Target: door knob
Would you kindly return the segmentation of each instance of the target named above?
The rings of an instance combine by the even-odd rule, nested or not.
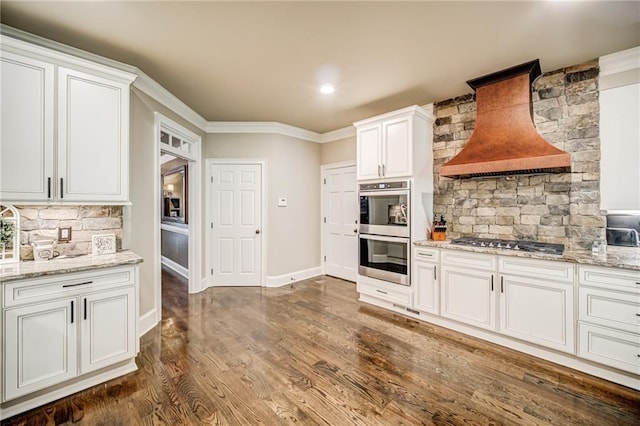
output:
[[[260,234],[260,230],[258,229],[256,229],[255,234]]]

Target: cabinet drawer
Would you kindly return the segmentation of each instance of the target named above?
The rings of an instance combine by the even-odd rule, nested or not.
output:
[[[580,322],[579,325],[579,338],[580,340],[578,352],[578,356],[606,365],[636,374],[640,376],[640,335],[633,333],[624,332]]]
[[[580,265],[578,268],[579,280],[579,284],[605,288],[617,289],[625,291],[634,291],[640,294],[640,271],[627,270],[615,268],[609,268],[586,266]]]
[[[61,296],[95,290],[99,290],[126,285],[133,285],[135,281],[134,266],[127,266],[110,269],[94,270],[95,271],[64,274],[42,277],[11,282],[4,285],[4,302],[6,307],[49,300]]]
[[[386,284],[374,284],[366,282],[358,282],[358,291],[363,294],[383,300],[406,307],[411,307],[411,294],[410,287],[400,286],[402,285]]]
[[[624,293],[608,290],[585,287],[579,287],[579,319],[585,321],[622,330],[636,333],[640,333],[640,296],[632,293]]]
[[[574,266],[568,263],[535,259],[529,259],[506,256],[501,256],[498,258],[499,272],[501,273],[532,277],[535,278],[547,278],[556,281],[572,283],[574,280]]]
[[[420,261],[434,262],[438,262],[440,257],[439,254],[440,254],[438,249],[428,248],[424,248],[416,248],[414,252],[415,260]]]
[[[462,251],[442,250],[441,257],[442,255],[442,263],[458,267],[472,267],[478,269],[490,270],[492,271],[496,269],[497,261],[496,256]]]

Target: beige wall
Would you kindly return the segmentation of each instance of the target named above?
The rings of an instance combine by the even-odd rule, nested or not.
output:
[[[159,286],[160,277],[154,277],[154,250],[156,243],[160,248],[160,240],[154,241],[154,223],[151,219],[154,214],[154,210],[161,208],[154,203],[154,191],[160,179],[160,173],[154,174],[154,112],[159,112],[204,138],[204,133],[147,95],[134,88],[131,93],[130,163],[130,199],[133,205],[125,207],[124,212],[123,247],[128,248],[144,258],[144,262],[140,266],[140,316],[144,315],[155,308],[155,296]]]
[[[338,162],[352,161],[356,160],[356,135],[343,139],[321,144],[320,153],[320,158],[321,164],[340,163]]]
[[[320,266],[320,155],[321,145],[291,137],[274,134],[208,134],[203,149],[203,158],[244,158],[265,159],[267,163],[267,247],[267,276],[274,277]],[[277,207],[277,197],[287,197],[288,207]]]

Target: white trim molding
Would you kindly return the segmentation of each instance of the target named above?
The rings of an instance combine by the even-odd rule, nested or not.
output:
[[[160,103],[185,119],[202,131],[205,131],[208,125],[207,121],[200,115],[141,70],[136,68],[136,73],[138,77],[132,85],[140,90]]]
[[[279,287],[283,286],[314,277],[323,275],[321,266],[317,266],[305,270],[297,271],[277,276],[268,276],[266,279],[266,287]]]
[[[205,131],[209,134],[220,133],[229,133],[233,134],[242,133],[254,133],[277,134],[293,137],[304,140],[317,143],[326,143],[354,136],[356,135],[355,128],[351,126],[321,134],[301,128],[278,122],[221,122],[212,121],[207,123]]]
[[[161,256],[161,264],[187,279],[189,278],[189,270],[181,265],[170,259],[164,256]]]
[[[159,322],[157,319],[157,311],[155,307],[146,313],[140,316],[138,321],[139,333],[139,337],[141,337],[155,327]]]
[[[606,76],[640,68],[640,45],[632,48],[600,57],[599,60],[600,76]]]
[[[319,135],[319,143],[326,143],[347,138],[356,136],[356,128],[353,126],[349,126],[343,128],[324,133]]]
[[[208,122],[206,129],[206,133],[274,133],[314,142],[319,142],[320,134],[293,126],[277,122]]]

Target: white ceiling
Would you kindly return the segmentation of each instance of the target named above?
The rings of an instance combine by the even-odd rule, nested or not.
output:
[[[544,72],[575,64],[607,54],[640,45],[640,2],[550,1],[528,2],[278,2],[171,2],[167,1],[41,2],[2,0],[0,21],[10,26],[138,67],[209,121],[277,121],[321,133],[345,127],[358,120],[413,104],[426,104],[470,92],[466,80],[534,59],[539,58]],[[335,82],[336,92],[329,96],[319,94],[319,84],[327,81]]]

